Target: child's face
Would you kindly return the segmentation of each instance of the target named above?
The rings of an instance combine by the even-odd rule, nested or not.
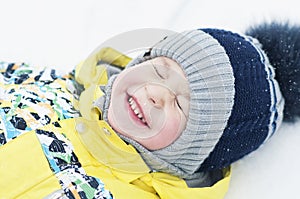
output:
[[[160,149],[166,147],[178,138],[186,126],[188,111],[189,113],[189,85],[184,73],[179,65],[174,61],[165,57],[159,57],[144,62],[127,69],[120,73],[113,84],[110,105],[108,111],[108,121],[113,128],[119,133],[124,135],[138,142],[142,145],[150,150]]]

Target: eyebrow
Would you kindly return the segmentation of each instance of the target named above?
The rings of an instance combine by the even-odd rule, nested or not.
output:
[[[162,60],[163,63],[161,63],[169,68],[171,68],[172,63],[171,65],[165,57],[163,57]]]

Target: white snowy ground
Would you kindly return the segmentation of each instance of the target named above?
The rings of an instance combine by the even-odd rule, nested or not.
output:
[[[62,71],[69,71],[72,67],[85,58],[100,44],[118,34],[140,28],[159,28],[180,31],[203,27],[216,27],[241,32],[250,25],[265,20],[277,19],[281,20],[288,19],[292,22],[296,22],[300,17],[299,7],[296,0],[254,0],[250,1],[234,0],[219,1],[215,0],[166,0],[150,0],[146,1],[138,0],[124,1],[108,0],[104,1],[92,0],[53,0],[49,1],[33,0],[0,0],[0,60],[15,62],[25,62],[37,66],[48,66],[55,67]],[[256,152],[233,165],[231,185],[226,199],[280,199],[284,198],[293,199],[300,198],[299,187],[300,174],[299,170],[300,166],[300,122],[293,124],[284,124],[278,133],[267,143]]]

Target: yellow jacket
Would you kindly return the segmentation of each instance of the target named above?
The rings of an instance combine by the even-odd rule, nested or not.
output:
[[[165,173],[156,172],[152,173],[137,152],[134,147],[125,143],[110,127],[105,121],[98,119],[102,112],[93,106],[93,101],[103,95],[98,85],[104,85],[107,81],[106,69],[97,65],[99,60],[115,65],[123,67],[131,60],[127,57],[122,55],[110,48],[106,48],[91,56],[76,69],[76,79],[79,83],[83,84],[85,89],[82,93],[79,100],[74,102],[83,116],[76,118],[72,118],[59,121],[59,129],[56,125],[50,124],[37,129],[45,131],[50,131],[64,136],[70,142],[81,166],[87,175],[100,179],[104,184],[105,189],[110,191],[114,198],[181,198],[216,199],[223,198],[228,188],[230,174],[230,170],[224,170],[224,178],[211,187],[197,188],[189,188],[183,180]],[[32,130],[21,135],[0,147],[0,198],[43,198],[47,196],[56,196],[62,188],[57,177],[51,169],[43,151],[40,141],[36,134],[36,131]]]

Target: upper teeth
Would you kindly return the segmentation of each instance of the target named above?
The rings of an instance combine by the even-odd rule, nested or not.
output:
[[[145,123],[145,119],[144,119],[140,109],[139,108],[136,103],[133,99],[134,98],[130,97],[129,100],[128,100],[131,107],[134,112],[140,120],[144,123]]]

